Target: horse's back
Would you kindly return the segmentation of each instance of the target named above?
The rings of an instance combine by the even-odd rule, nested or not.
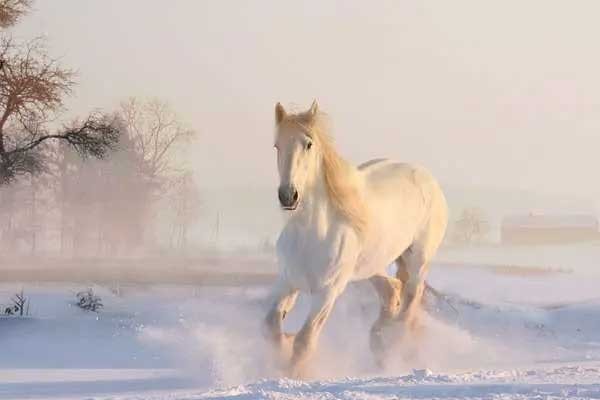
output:
[[[378,159],[373,159],[365,162],[361,164],[357,167],[359,170],[363,171],[371,167],[377,167],[385,164],[391,161],[391,160],[384,158],[376,158]]]
[[[403,186],[406,190],[415,189],[423,190],[432,185],[437,187],[437,182],[427,169],[418,165],[396,161],[389,159],[380,158],[368,161],[359,165],[358,170],[362,173],[367,189],[377,189],[377,186],[383,186],[382,189],[392,188],[396,190],[399,186]]]
[[[437,208],[441,212],[447,212],[446,200],[442,189],[437,181],[427,169],[419,165],[395,161],[390,159],[375,159],[357,166],[362,175],[367,197],[371,197],[374,202],[378,200],[392,202],[398,207],[409,207],[414,211],[420,209],[425,212],[434,212]]]

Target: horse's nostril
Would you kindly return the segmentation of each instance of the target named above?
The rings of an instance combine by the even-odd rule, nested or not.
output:
[[[298,203],[299,195],[297,191],[291,186],[284,186],[279,188],[278,195],[281,204],[284,208],[288,208],[293,207]]]

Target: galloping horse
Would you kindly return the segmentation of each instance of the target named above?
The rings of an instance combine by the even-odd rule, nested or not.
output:
[[[287,349],[292,351],[288,373],[293,376],[302,375],[303,368],[316,347],[319,335],[337,299],[349,282],[368,279],[373,285],[381,300],[380,314],[370,331],[370,346],[377,360],[382,364],[385,353],[382,329],[395,321],[402,322],[409,332],[417,333],[418,319],[428,265],[442,241],[447,225],[447,204],[440,186],[426,170],[418,166],[382,159],[371,160],[357,167],[352,166],[337,153],[327,132],[324,113],[319,112],[316,100],[308,111],[289,114],[279,102],[275,107],[277,161],[280,183],[278,193],[281,207],[290,216],[276,244],[280,271],[274,290],[274,298],[265,321],[268,334],[283,356]],[[295,336],[282,332],[282,321],[294,305],[300,291],[309,294],[311,299],[310,311],[304,325]],[[394,261],[397,266],[396,278],[389,276],[386,269]]]

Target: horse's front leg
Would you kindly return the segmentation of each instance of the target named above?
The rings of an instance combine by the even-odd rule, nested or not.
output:
[[[312,294],[309,314],[303,326],[296,335],[293,347],[293,353],[290,366],[290,375],[296,377],[301,377],[305,375],[305,367],[309,359],[316,347],[320,333],[330,313],[337,298],[342,290],[338,288],[325,288]]]
[[[274,344],[281,359],[288,360],[291,352],[291,342],[294,336],[283,333],[282,323],[286,316],[292,309],[298,297],[298,290],[293,289],[281,281],[275,287],[270,308],[267,314],[264,322],[265,326],[265,333],[268,339]]]

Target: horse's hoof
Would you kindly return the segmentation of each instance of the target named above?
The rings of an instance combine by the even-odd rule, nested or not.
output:
[[[291,379],[298,380],[306,380],[308,379],[308,375],[304,369],[296,368],[293,367],[288,369],[287,373],[287,377]]]
[[[273,364],[274,368],[284,377],[288,377],[288,369],[293,351],[294,335],[282,333],[277,336],[273,342],[271,357]]]
[[[310,378],[310,375],[307,366],[306,362],[297,362],[291,361],[288,365],[286,371],[286,376],[291,379],[300,380],[306,380]]]

